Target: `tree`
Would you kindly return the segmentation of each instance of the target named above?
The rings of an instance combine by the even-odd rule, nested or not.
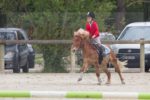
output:
[[[149,0],[144,0],[143,4],[144,8],[144,21],[146,21],[150,20],[150,18],[149,15],[150,17],[149,11],[150,13],[150,9],[149,5],[150,7],[150,2],[147,1]]]
[[[25,29],[28,31],[30,28],[30,34],[33,38],[34,39],[64,39],[71,39],[73,35],[73,31],[78,28],[80,27],[84,28],[85,26],[86,14],[88,11],[94,11],[96,14],[96,19],[99,23],[100,29],[101,29],[106,26],[105,25],[105,19],[107,19],[111,14],[112,9],[114,9],[115,5],[109,0],[0,0],[1,2],[3,12],[6,12],[7,14],[8,23],[7,26],[16,27],[20,27]],[[35,47],[43,54],[43,55],[45,63],[45,71],[48,72],[65,72],[62,60],[62,57],[69,55],[70,51],[70,46],[68,45],[39,45]]]
[[[116,25],[116,29],[119,33],[120,31],[120,29],[121,31],[125,23],[125,4],[124,0],[117,0],[116,4],[117,2],[117,10],[116,19],[116,23],[115,27]]]

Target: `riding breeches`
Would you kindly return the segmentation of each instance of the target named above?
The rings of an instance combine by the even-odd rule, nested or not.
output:
[[[94,44],[98,44],[101,45],[101,43],[100,36],[97,37],[93,39],[92,38],[92,43]]]

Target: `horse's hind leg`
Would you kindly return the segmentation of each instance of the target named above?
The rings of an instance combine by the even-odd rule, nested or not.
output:
[[[111,84],[111,74],[109,70],[108,70],[106,66],[103,70],[106,74],[107,76],[107,80],[106,84]]]
[[[115,68],[115,70],[118,74],[120,78],[122,84],[125,84],[123,76],[122,76],[120,68],[117,62],[117,58],[116,60],[113,60],[112,63]]]
[[[110,60],[111,64],[115,67],[115,71],[119,74],[120,79],[123,85],[124,84],[125,84],[124,80],[121,73],[121,68],[120,70],[121,64],[120,66],[117,60],[116,56],[112,51],[110,54]]]
[[[125,82],[122,76],[121,72],[118,72],[118,73],[120,77],[122,85],[123,84],[125,84]]]
[[[111,74],[107,67],[107,66],[109,62],[109,56],[106,56],[103,60],[102,64],[102,68],[104,72],[105,72],[107,76],[107,80],[106,84],[110,84],[111,82]]]
[[[118,64],[116,64],[117,67],[115,69],[116,72],[118,73],[122,84],[126,84],[125,83],[123,76],[122,76],[120,68]]]
[[[96,64],[95,67],[96,70],[95,70],[98,81],[98,85],[101,85],[102,81],[101,82],[100,75],[99,64]]]

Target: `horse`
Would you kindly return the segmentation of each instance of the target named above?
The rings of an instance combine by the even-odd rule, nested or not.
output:
[[[125,84],[125,82],[121,72],[121,68],[125,68],[125,65],[127,65],[127,61],[119,61],[119,60],[116,56],[116,55],[110,47],[109,46],[110,50],[110,53],[104,57],[101,64],[99,64],[99,56],[96,48],[90,41],[90,36],[89,32],[85,31],[87,30],[82,29],[78,29],[78,30],[74,32],[74,34],[72,42],[71,50],[72,52],[76,52],[79,49],[81,49],[83,53],[83,65],[80,70],[81,75],[78,79],[78,81],[81,81],[84,73],[88,70],[89,66],[94,66],[96,75],[98,80],[98,84],[101,85],[102,82],[100,78],[100,69],[105,72],[107,76],[107,80],[106,84],[111,84],[111,74],[107,67],[107,66],[110,62],[115,68],[115,72],[117,72],[118,73],[122,84]]]

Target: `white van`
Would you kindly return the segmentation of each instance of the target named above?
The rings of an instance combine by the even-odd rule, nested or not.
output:
[[[121,60],[128,60],[128,64],[127,67],[130,68],[139,68],[140,66],[140,44],[115,44],[114,46],[113,44],[113,49],[115,53],[116,53],[118,58]],[[144,38],[146,40],[150,40],[150,22],[134,22],[136,23],[132,23],[126,26],[119,36],[117,40],[141,40],[139,39]],[[150,65],[150,44],[145,44],[145,70],[146,72],[149,71]]]

